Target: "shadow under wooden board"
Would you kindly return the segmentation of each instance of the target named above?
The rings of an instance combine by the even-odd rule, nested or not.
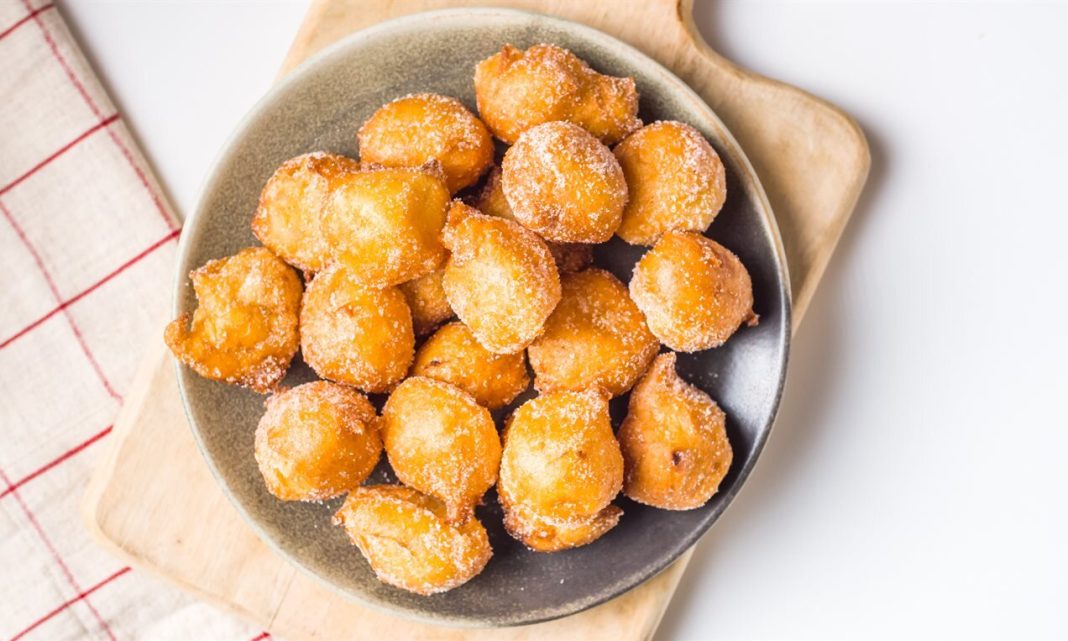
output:
[[[285,562],[260,541],[224,496],[201,457],[185,419],[171,360],[160,342],[149,349],[85,497],[83,511],[88,526],[99,541],[137,567],[153,572],[288,639],[377,639],[381,638],[534,640],[610,638],[616,641],[637,641],[651,637],[690,558],[690,551],[658,576],[614,600],[563,619],[508,629],[454,629],[408,621],[360,606],[337,595]],[[698,92],[728,126],[745,151],[764,184],[781,232],[791,275],[796,329],[866,180],[870,160],[863,134],[850,118],[832,106],[795,88],[751,74],[716,54],[703,42],[692,22],[692,2],[684,0],[500,0],[493,2],[454,0],[316,0],[309,11],[282,68],[282,76],[312,54],[349,33],[384,20],[426,10],[460,6],[505,6],[553,14],[595,27],[638,48],[672,70]]]

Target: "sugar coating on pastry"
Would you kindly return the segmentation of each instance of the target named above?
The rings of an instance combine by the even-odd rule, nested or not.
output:
[[[501,182],[501,172],[499,167],[493,167],[483,187],[475,201],[474,206],[485,214],[515,221],[515,217],[506,199]],[[579,243],[564,243],[546,242],[560,274],[579,271],[592,264],[592,245]]]
[[[521,51],[509,45],[475,65],[476,116],[457,99],[433,93],[409,94],[381,106],[356,132],[360,160],[324,152],[305,153],[281,164],[264,186],[250,227],[262,246],[208,264],[190,274],[199,307],[169,324],[164,339],[178,358],[205,377],[271,393],[255,432],[253,454],[268,492],[280,500],[319,502],[349,495],[333,516],[382,582],[418,595],[433,595],[462,585],[483,571],[494,551],[475,511],[495,484],[506,532],[532,551],[550,553],[592,544],[618,524],[624,511],[613,502],[621,492],[640,503],[668,510],[697,509],[717,493],[733,461],[724,413],[707,394],[678,377],[674,353],[657,356],[661,343],[680,352],[721,346],[743,323],[756,324],[751,277],[736,255],[704,235],[726,199],[726,170],[715,150],[694,127],[669,120],[641,126],[635,80],[601,74],[567,49],[542,43]],[[631,245],[651,247],[636,264],[629,286],[593,264],[594,248],[617,235]],[[279,386],[297,350],[322,379],[289,389]],[[538,396],[518,405],[499,434],[491,411],[511,406],[530,386],[532,368]],[[398,484],[363,486],[385,451]],[[609,412],[609,401],[630,391],[628,414],[616,434]],[[380,414],[362,392],[389,394]],[[494,137],[510,145],[496,168]]]
[[[555,552],[583,546],[593,542],[617,525],[623,513],[622,509],[611,503],[591,517],[561,518],[544,517],[521,505],[504,513],[504,529],[528,548],[537,552]]]
[[[725,427],[725,414],[707,394],[680,378],[675,371],[676,356],[673,352],[659,355],[631,393],[627,415],[618,433],[625,466],[624,493],[633,500],[662,509],[679,510],[694,509],[703,505],[715,494],[730,468],[733,455]]]
[[[467,519],[482,496],[496,482],[501,453],[501,446],[495,424],[487,409],[479,405],[471,395],[452,384],[421,376],[406,379],[393,391],[383,408],[379,424],[388,458],[399,482],[444,501],[450,520],[460,522]]]
[[[495,216],[514,221],[515,217],[504,194],[501,178],[501,170],[499,166],[494,166],[490,171],[483,186],[474,201],[474,207],[487,215]]]
[[[443,322],[454,316],[442,286],[444,271],[443,267],[426,275],[404,283],[398,286],[405,296],[411,311],[414,331],[417,336],[423,336],[432,332]]]
[[[638,116],[638,93],[633,79],[608,76],[595,71],[584,61],[566,49],[550,44],[537,44],[524,51],[505,44],[500,52],[482,61],[476,66],[474,82],[479,112],[483,120],[499,139],[513,144],[523,132],[542,123],[561,120],[572,122],[584,128],[607,144],[613,144],[642,125]]]
[[[529,383],[524,352],[520,351],[512,354],[496,354],[487,350],[479,344],[470,330],[460,322],[454,322],[440,328],[418,349],[410,372],[411,376],[424,376],[450,383],[472,395],[479,404],[491,410],[506,406],[528,387]]]
[[[420,93],[399,98],[379,108],[358,131],[361,161],[389,167],[418,167],[433,159],[441,164],[451,193],[476,183],[484,172],[492,165],[494,152],[492,137],[485,125],[457,99],[432,93]]]
[[[610,239],[620,224],[628,195],[627,183],[619,163],[608,148],[578,125],[559,121],[542,124],[525,131],[506,153],[502,162],[502,189],[516,220],[549,241],[561,243],[601,243]]]
[[[591,388],[603,389],[614,397],[628,391],[659,351],[660,343],[647,327],[644,316],[631,299],[625,285],[604,269],[591,268],[584,271],[562,276],[562,299],[546,323],[544,332],[527,349],[535,375],[535,386],[540,392],[560,389],[581,390]]]
[[[358,487],[370,474],[380,458],[382,445],[375,422],[375,410],[366,397],[351,388],[324,381],[314,381],[274,394],[266,401],[266,412],[259,422],[255,436],[255,458],[268,490],[275,496],[283,500],[319,501],[335,497]]]
[[[686,124],[673,121],[659,121],[646,126],[631,134],[614,148],[614,153],[624,172],[629,189],[629,199],[624,210],[622,222],[616,233],[627,243],[651,246],[665,231],[706,231],[724,204],[726,197],[726,174],[724,166],[717,153],[697,130]]]
[[[623,459],[610,422],[607,395],[599,391],[588,390],[581,392],[564,391],[543,394],[519,407],[509,419],[505,432],[498,493],[505,515],[505,526],[511,535],[536,551],[555,551],[590,543],[618,522],[620,510],[611,503],[621,489],[623,477]]]
[[[357,546],[379,579],[387,584],[421,595],[428,595],[448,591],[465,583],[481,572],[493,554],[485,529],[475,517],[460,523],[451,522],[447,517],[445,506],[441,501],[410,488],[397,485],[377,485],[357,488],[351,493],[335,515],[334,522],[344,528],[353,544]]]
[[[494,353],[509,354],[521,351],[541,332],[546,318],[550,315],[560,298],[560,282],[552,256],[542,239],[515,222],[482,214],[458,201],[454,201],[449,214],[449,222],[443,235],[443,241],[451,253],[447,262],[442,283],[451,307],[483,347]]]
[[[331,193],[321,217],[321,227],[334,259],[348,269],[356,279],[370,286],[381,287],[399,284],[427,274],[440,267],[447,255],[440,242],[440,233],[444,224],[449,195],[438,165],[431,164],[421,169],[383,168],[362,171],[345,176]]]
[[[375,393],[388,391],[404,377],[413,358],[415,341],[410,311],[404,296],[395,286],[381,289],[369,287],[357,281],[347,269],[336,265],[318,274],[308,286],[300,314],[301,346],[304,361],[323,378],[353,386],[365,391]]]
[[[205,378],[242,386],[264,394],[281,382],[299,345],[298,318],[302,294],[301,280],[292,268],[266,248],[253,246],[228,257],[210,261],[190,274],[198,305],[192,314],[184,314],[167,325],[164,335],[165,343],[179,360]]]
[[[359,162],[348,157],[322,152],[314,152],[295,157],[282,164],[268,180],[261,193],[258,206],[251,223],[253,233],[262,243],[287,262],[305,272],[314,272],[325,268],[332,260],[329,247],[323,237],[320,225],[321,213],[332,190],[343,176],[359,170]]]
[[[718,243],[700,234],[692,232],[668,232],[637,262],[629,287],[632,298],[645,315],[649,329],[664,344],[678,352],[695,352],[720,346],[744,323],[752,326],[757,324],[758,318],[754,312],[752,284],[746,268],[735,255]]]

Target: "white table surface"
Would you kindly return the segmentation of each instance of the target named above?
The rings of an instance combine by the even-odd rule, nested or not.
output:
[[[794,344],[787,389],[774,434],[744,492],[701,544],[657,635],[659,639],[758,637],[1068,637],[1068,368],[1068,248],[1068,5],[698,1],[697,22],[715,48],[744,66],[803,87],[840,105],[860,120],[874,152],[870,182]],[[190,212],[208,165],[245,111],[268,89],[305,10],[305,3],[64,1],[62,7],[180,211]]]

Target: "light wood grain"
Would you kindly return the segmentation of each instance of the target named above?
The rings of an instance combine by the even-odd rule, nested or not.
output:
[[[613,601],[557,621],[510,629],[450,629],[403,621],[378,611],[363,608],[337,596],[275,555],[240,518],[215,482],[197,450],[181,406],[173,367],[160,342],[151,347],[107,445],[108,449],[88,489],[83,506],[85,521],[98,540],[134,565],[157,574],[290,639],[456,639],[522,641],[565,639],[643,640],[651,637],[684,570],[690,553],[652,580]],[[317,0],[310,9],[282,68],[283,75],[315,52],[351,32],[383,20],[425,10],[457,6],[508,6],[554,14],[593,26],[635,46],[677,73],[711,105],[740,143],[759,174],[777,218],[791,271],[795,327],[802,317],[865,182],[869,164],[868,148],[858,127],[847,115],[807,93],[743,70],[715,53],[701,40],[692,22],[692,0],[496,0]]]

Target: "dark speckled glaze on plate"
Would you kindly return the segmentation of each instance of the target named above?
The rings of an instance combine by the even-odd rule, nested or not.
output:
[[[712,142],[727,166],[728,200],[707,234],[738,254],[752,275],[759,327],[742,329],[723,348],[679,357],[680,374],[709,393],[726,411],[735,460],[718,494],[702,508],[684,512],[660,511],[618,498],[624,514],[619,525],[592,545],[553,554],[533,554],[505,533],[493,490],[477,512],[488,531],[495,555],[483,573],[462,587],[425,598],[380,583],[341,529],[330,523],[339,500],[324,504],[284,503],[268,495],[253,458],[253,433],[264,408],[262,395],[202,379],[179,366],[179,381],[192,428],[205,458],[231,499],[264,540],[298,566],[341,593],[393,613],[441,624],[476,626],[524,624],[572,614],[623,593],[658,573],[698,540],[730,503],[749,473],[769,433],[781,393],[787,359],[790,321],[788,279],[778,233],[763,191],[749,163],[725,127],[696,94],[671,73],[636,50],[596,30],[559,19],[512,10],[468,9],[427,13],[387,22],[348,37],[293,72],[256,106],[226,146],[209,177],[196,212],[187,220],[180,247],[175,312],[192,311],[195,301],[186,276],[192,268],[256,243],[248,227],[262,186],[280,162],[304,152],[321,149],[357,157],[356,129],[384,102],[412,92],[435,92],[456,96],[474,110],[473,71],[476,62],[496,52],[506,42],[523,48],[543,41],[569,48],[601,72],[634,77],[641,95],[640,114],[645,122],[671,118],[692,124]],[[615,240],[596,249],[597,261],[626,282],[641,250]],[[285,382],[292,385],[315,377],[298,359]],[[627,406],[625,397],[612,402],[617,427]],[[384,463],[371,480],[392,480]]]

